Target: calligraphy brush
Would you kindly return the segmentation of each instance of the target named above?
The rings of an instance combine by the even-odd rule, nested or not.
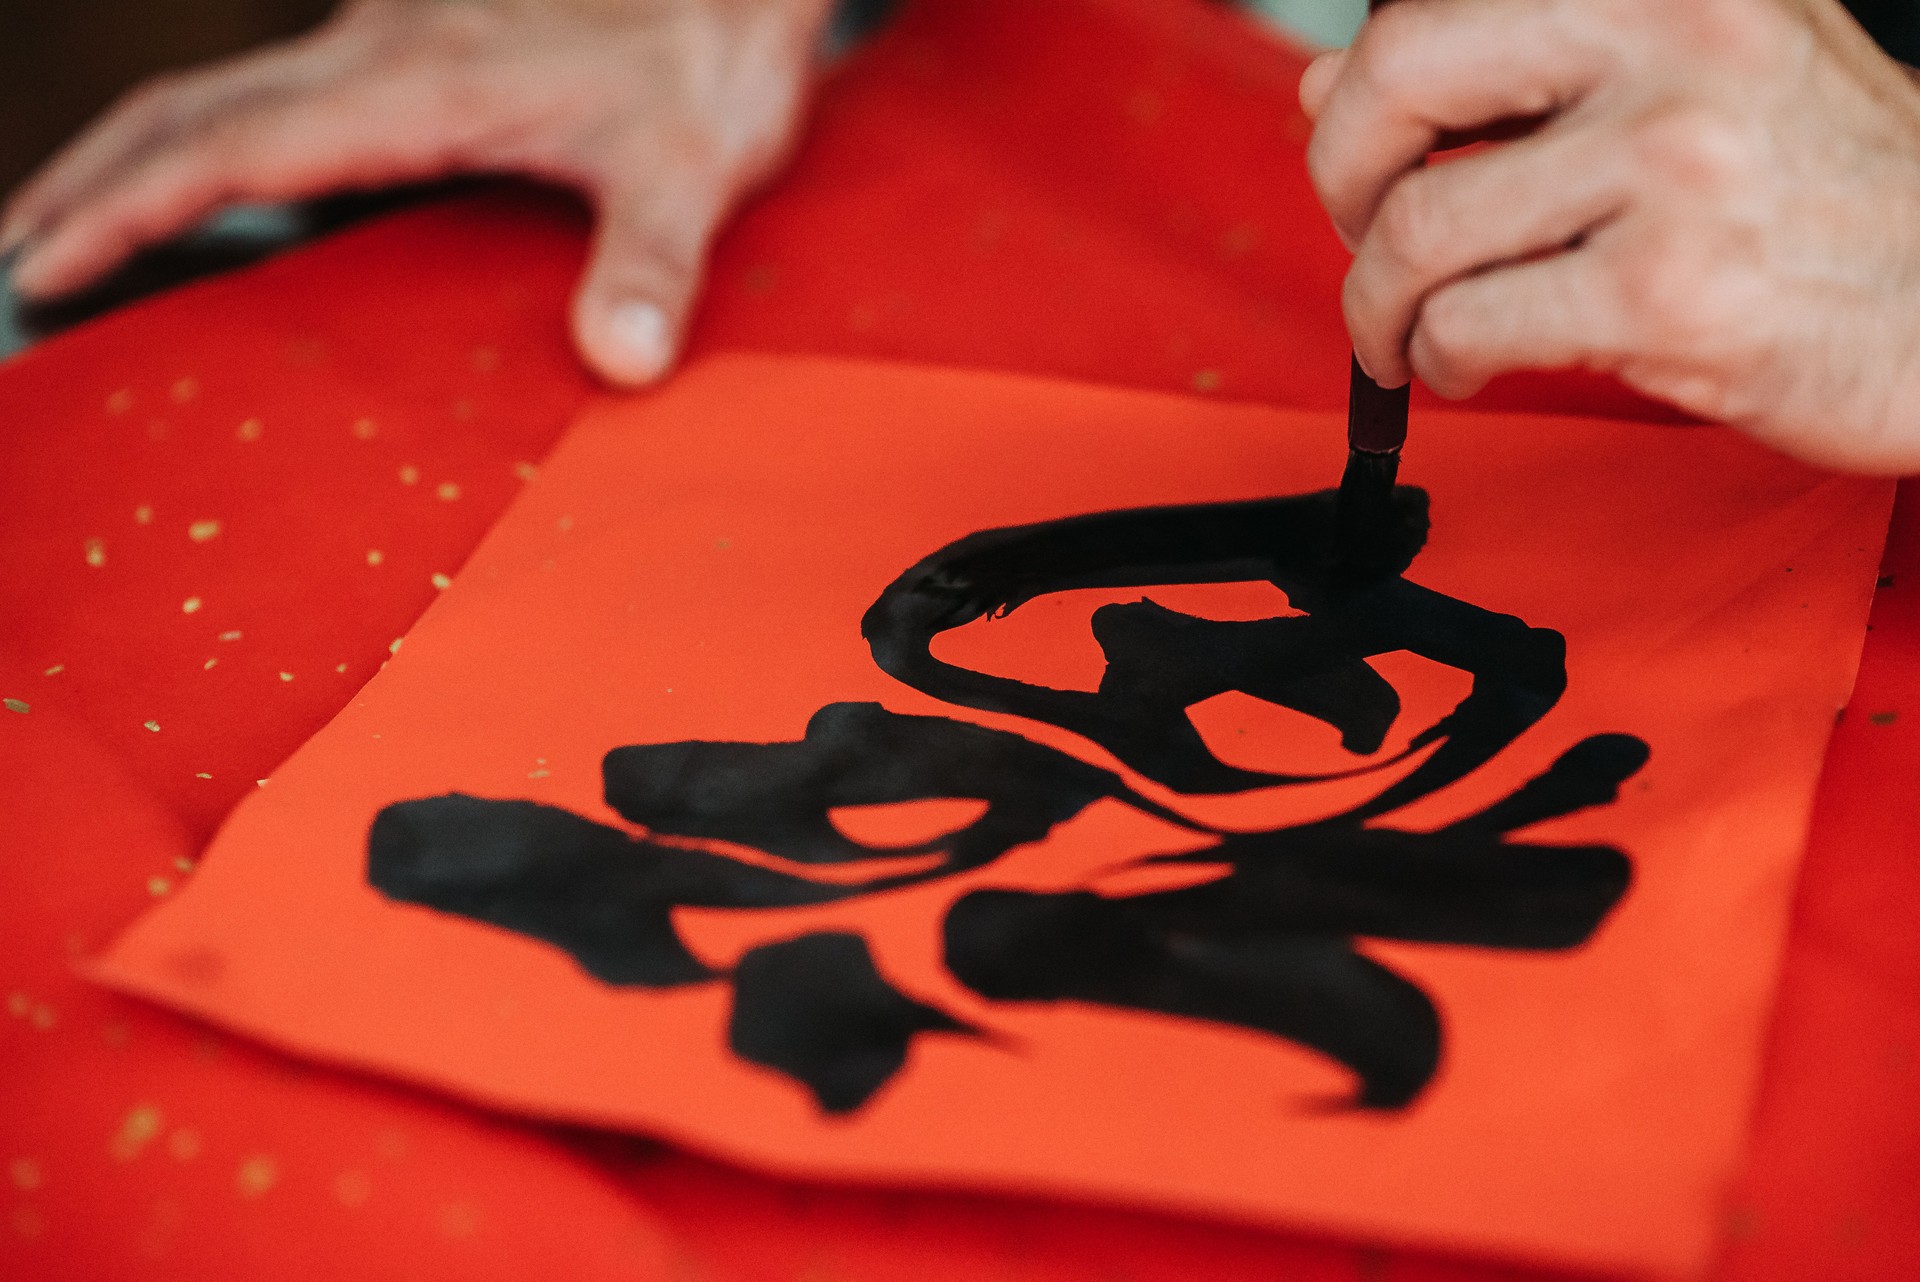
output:
[[[1351,365],[1347,432],[1349,452],[1336,503],[1336,560],[1342,569],[1352,573],[1385,572],[1379,563],[1392,557],[1386,545],[1398,545],[1393,499],[1402,450],[1407,434],[1411,383],[1392,389],[1382,388],[1367,375],[1355,357]]]
[[[1363,370],[1356,356],[1351,363],[1347,434],[1349,454],[1337,498],[1335,529],[1335,560],[1343,571],[1353,576],[1387,572],[1380,563],[1389,556],[1384,546],[1393,543],[1393,494],[1407,432],[1411,383],[1392,389],[1382,388]],[[1370,14],[1389,0],[1369,0]]]

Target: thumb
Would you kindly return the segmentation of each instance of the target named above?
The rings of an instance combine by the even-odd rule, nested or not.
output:
[[[590,261],[573,304],[573,327],[576,343],[586,363],[610,384],[635,388],[661,379],[678,357],[700,282],[706,251],[720,215],[719,202],[688,199],[687,188],[657,173],[646,186],[603,193]]]

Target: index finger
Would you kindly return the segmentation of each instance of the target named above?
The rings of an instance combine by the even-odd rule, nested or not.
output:
[[[1581,99],[1602,81],[1611,56],[1605,43],[1581,28],[1580,8],[1534,0],[1396,0],[1370,17],[1327,91],[1308,151],[1308,166],[1317,190],[1342,237],[1352,246],[1363,237],[1388,187],[1450,135],[1477,132],[1507,120],[1548,118]]]

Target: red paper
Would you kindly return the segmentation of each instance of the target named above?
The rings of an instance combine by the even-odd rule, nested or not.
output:
[[[577,426],[380,677],[236,813],[186,892],[132,929],[95,970],[105,980],[289,1047],[545,1116],[636,1129],[793,1174],[1064,1194],[1663,1276],[1690,1276],[1706,1263],[1753,1099],[1758,1049],[1821,751],[1852,681],[1890,487],[1818,475],[1717,430],[1667,434],[1603,422],[1427,414],[1406,478],[1432,493],[1433,535],[1395,588],[1329,588],[1312,553],[1263,584],[1221,504],[1311,493],[1336,477],[1343,452],[1335,418],[932,370],[738,359],[706,363],[656,397],[603,405]],[[1009,551],[1017,610],[940,632],[923,654],[907,624],[966,578],[968,535],[1039,524]],[[966,843],[1091,765],[1108,781],[980,856]],[[1181,514],[1110,565],[1133,524],[1059,541],[1064,517],[1161,508]],[[916,735],[938,731],[936,786],[907,798],[860,781],[917,758]],[[1052,716],[1032,690],[1147,691]],[[599,871],[637,859],[675,881],[664,901]],[[1300,541],[1318,518],[1297,503],[1261,516]],[[897,1033],[898,1069],[872,1069],[874,1021]],[[778,781],[812,769],[813,829]],[[806,735],[826,756],[736,746],[703,756],[684,744],[792,745]],[[1301,826],[1358,813],[1345,846]],[[1183,537],[1218,550],[1141,569]],[[1437,1060],[1419,1062],[1420,1021],[1438,1017]],[[1280,626],[1250,651],[1239,631]]]

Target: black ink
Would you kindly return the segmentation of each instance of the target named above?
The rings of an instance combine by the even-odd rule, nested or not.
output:
[[[1265,1032],[1324,1052],[1352,1068],[1363,1084],[1356,1101],[1361,1107],[1392,1108],[1408,1103],[1431,1076],[1440,1052],[1440,1026],[1433,1005],[1416,985],[1357,953],[1339,935],[1276,931],[1264,934],[1206,927],[1197,933],[1182,926],[1185,907],[1160,894],[1112,900],[1084,892],[1053,894],[990,890],[973,892],[956,903],[945,924],[946,963],[958,978],[986,998],[1002,1001],[1076,1000],[1232,1025]]]
[[[1612,847],[1524,843],[1513,833],[1611,801],[1647,758],[1646,744],[1625,734],[1588,737],[1503,799],[1434,832],[1385,827],[1378,820],[1462,779],[1499,754],[1555,706],[1567,682],[1560,634],[1441,595],[1401,577],[1426,539],[1427,497],[1401,488],[1361,567],[1336,539],[1333,494],[1092,515],[971,535],[921,561],[883,592],[861,623],[880,668],[944,702],[1049,724],[1080,734],[1144,777],[1177,794],[1226,794],[1399,769],[1349,810],[1320,821],[1260,832],[1219,831],[1135,790],[1117,773],[1005,730],[852,702],[823,706],[796,742],[691,742],[615,747],[603,761],[605,799],[642,837],[536,804],[450,795],[388,806],[370,834],[369,880],[387,895],[524,933],[562,947],[602,982],[653,987],[730,981],[735,995],[728,1042],[740,1057],[794,1077],[826,1112],[854,1111],[901,1068],[918,1034],[979,1032],[886,984],[858,934],[813,934],[751,949],[730,976],[703,966],[673,930],[678,906],[748,911],[855,899],[983,868],[1105,799],[1202,834],[1199,849],[1135,855],[1133,866],[1200,864],[1223,870],[1205,883],[1118,898],[1076,890],[975,889],[952,904],[942,927],[948,971],[990,1002],[1078,1001],[1245,1028],[1311,1047],[1354,1071],[1360,1108],[1403,1108],[1419,1096],[1442,1055],[1442,1018],[1420,987],[1355,948],[1365,938],[1517,950],[1565,950],[1586,942],[1629,888],[1630,862]],[[1095,692],[1061,690],[957,667],[931,657],[936,635],[1057,591],[1266,580],[1300,613],[1232,623],[1186,615],[1147,599],[1100,608],[1090,622],[1107,664]],[[1230,690],[1300,712],[1334,728],[1356,766],[1325,776],[1290,775],[1232,766],[1214,756],[1189,718],[1192,706]],[[1470,675],[1470,693],[1394,755],[1379,756],[1402,711],[1398,694],[1369,660],[1403,650]],[[986,803],[971,823],[908,847],[872,848],[834,828],[834,809],[961,797]],[[699,842],[756,850],[785,867],[739,860]]]
[[[910,1039],[925,1032],[973,1033],[970,1028],[940,1011],[900,994],[877,972],[864,939],[855,933],[818,933],[755,948],[742,958],[734,973],[734,1004],[729,1026],[729,1045],[740,1057],[787,1074],[807,1085],[823,1112],[844,1114],[861,1106],[903,1066]]]
[[[521,801],[498,801],[453,794],[389,805],[376,816],[369,839],[368,882],[391,898],[483,921],[553,943],[571,954],[589,974],[609,984],[667,987],[703,981],[716,976],[685,949],[669,917],[674,906],[762,908],[829,902],[868,889],[812,882],[717,855],[641,841],[562,809]]]
[[[825,706],[811,718],[802,741],[767,744],[695,741],[616,748],[606,755],[603,770],[606,801],[625,818],[658,834],[732,841],[804,864],[834,864],[893,855],[944,852],[948,871],[979,867],[1019,844],[1036,841],[1098,799],[1115,798],[1184,826],[1191,822],[1132,791],[1114,774],[1011,733],[944,718],[900,715],[873,703],[838,703]],[[988,809],[968,827],[918,845],[875,850],[841,834],[829,821],[832,808],[964,797],[986,802]]]
[[[1110,900],[1084,893],[973,892],[956,903],[945,924],[946,960],[956,977],[990,999],[1089,1001],[1258,1028],[1331,1055],[1360,1075],[1362,1107],[1397,1107],[1410,1101],[1431,1075],[1439,1052],[1439,1018],[1421,990],[1351,949],[1354,936],[1517,949],[1567,949],[1585,941],[1627,889],[1631,866],[1612,848],[1512,845],[1501,840],[1510,830],[1609,802],[1646,758],[1644,745],[1623,735],[1587,739],[1501,803],[1431,834],[1337,822],[1227,837],[1205,851],[1158,860],[1231,865],[1227,876],[1187,889]]]
[[[1145,776],[1184,793],[1222,793],[1304,781],[1305,777],[1239,769],[1220,761],[1202,742],[1185,709],[1209,697],[1234,689],[1322,719],[1357,753],[1376,749],[1398,703],[1387,704],[1366,658],[1403,650],[1468,672],[1473,689],[1451,715],[1414,736],[1411,751],[1439,745],[1414,772],[1355,813],[1381,815],[1460,779],[1483,764],[1547,712],[1565,690],[1564,643],[1559,634],[1437,594],[1397,577],[1355,584],[1336,563],[1335,495],[1325,492],[1293,498],[1108,513],[973,534],[926,558],[889,586],[862,622],[878,666],[916,689],[957,705],[1026,717],[1078,732]],[[1097,692],[1059,690],[955,667],[931,656],[932,637],[985,616],[1006,613],[1037,596],[1065,590],[1263,580],[1275,584],[1306,616],[1224,624],[1178,615],[1147,602],[1102,608],[1093,623],[1109,664]],[[1404,487],[1395,494],[1402,540],[1390,559],[1398,574],[1424,543],[1426,496]]]

